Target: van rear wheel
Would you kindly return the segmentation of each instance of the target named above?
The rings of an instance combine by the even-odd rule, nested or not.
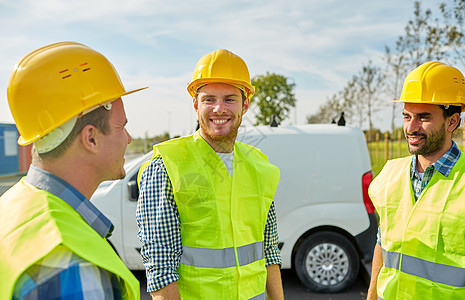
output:
[[[311,235],[303,242],[297,251],[295,258],[295,269],[299,279],[306,287],[316,292],[336,293],[345,289],[354,283],[358,275],[360,262],[359,256],[354,246],[347,238],[340,234],[329,231],[323,231]]]

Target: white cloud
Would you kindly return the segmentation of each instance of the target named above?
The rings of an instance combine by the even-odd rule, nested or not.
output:
[[[287,76],[296,82],[296,95],[298,100],[297,121],[303,124],[306,115],[313,113],[331,95],[336,92],[369,60],[378,61],[384,50],[384,45],[392,45],[396,37],[401,34],[406,23],[413,15],[413,0],[378,1],[358,0],[351,1],[281,0],[204,1],[102,0],[61,1],[57,0],[24,0],[12,1],[0,0],[0,27],[9,29],[3,31],[0,40],[0,87],[6,87],[9,74],[16,61],[26,53],[46,44],[63,40],[74,40],[89,45],[106,55],[118,70],[127,89],[150,84],[150,89],[128,96],[126,103],[129,121],[128,128],[136,136],[142,136],[146,131],[153,135],[169,130],[176,134],[188,133],[196,118],[185,88],[196,62],[202,55],[219,48],[227,48],[243,57],[249,66],[252,75],[274,72]],[[12,122],[6,103],[6,92],[2,91],[0,95],[0,122]],[[423,1],[423,7],[436,8],[438,0]]]

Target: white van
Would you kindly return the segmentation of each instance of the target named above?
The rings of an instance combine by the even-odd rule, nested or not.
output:
[[[298,126],[266,127],[241,127],[237,140],[255,146],[268,156],[270,162],[278,166],[281,172],[280,180],[275,197],[283,269],[293,268],[304,285],[315,292],[339,292],[350,286],[358,276],[360,265],[370,265],[377,232],[377,220],[375,212],[366,190],[372,179],[371,165],[364,136],[360,129],[331,124],[325,125],[307,125]],[[140,165],[152,157],[153,151],[139,158],[128,162],[125,166],[127,174],[125,179],[101,184],[91,200],[116,226],[110,241],[117,252],[128,267],[135,270],[144,269],[139,252],[141,245],[137,237],[137,229],[135,216],[138,194],[136,179]]]

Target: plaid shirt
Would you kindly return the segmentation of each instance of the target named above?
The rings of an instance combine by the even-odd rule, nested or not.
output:
[[[417,159],[416,155],[413,155],[411,166],[411,177],[413,192],[414,190],[415,200],[417,200],[423,190],[427,185],[431,179],[434,174],[436,170],[444,176],[447,177],[458,160],[461,153],[454,140],[452,147],[440,158],[434,163],[426,168],[423,175],[423,178],[419,175],[416,169],[416,165]]]
[[[436,170],[444,176],[448,177],[452,169],[457,162],[461,154],[461,152],[454,141],[452,141],[452,147],[440,158],[434,163],[426,168],[422,178],[418,173],[416,169],[417,157],[415,154],[412,158],[410,173],[411,171],[411,180],[412,188],[414,192],[415,200],[416,201],[433,176]],[[377,242],[381,246],[381,238],[380,227],[378,227]]]
[[[118,277],[111,273],[98,267],[76,255],[65,246],[60,245],[25,271],[17,281],[12,299],[121,299],[124,286],[120,285]],[[25,180],[36,187],[56,195],[76,210],[91,227],[103,237],[110,236],[114,226],[89,200],[73,187],[63,180],[52,174],[31,165]]]
[[[142,243],[141,255],[146,268],[147,280],[147,291],[152,292],[162,288],[170,283],[179,279],[178,269],[182,252],[182,245],[180,229],[179,213],[174,198],[173,188],[168,176],[161,156],[153,159],[143,172],[140,182],[140,194],[137,207],[136,218],[139,229],[138,236]],[[269,211],[264,233],[265,257],[266,265],[281,264],[281,256],[278,247],[278,239],[275,207],[273,202]]]

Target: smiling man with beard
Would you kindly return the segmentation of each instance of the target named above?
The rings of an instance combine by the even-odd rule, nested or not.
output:
[[[465,179],[465,158],[453,140],[453,133],[460,125],[460,114],[463,110],[465,102],[465,81],[461,72],[455,68],[438,62],[428,62],[415,69],[407,76],[399,102],[403,102],[404,131],[408,144],[409,152],[414,156],[388,161],[383,169],[370,186],[369,193],[380,219],[378,238],[374,253],[368,299],[465,299],[465,203],[464,199]]]
[[[240,57],[223,49],[208,54],[199,60],[187,89],[193,100],[193,105],[198,117],[200,129],[193,135],[168,141],[154,147],[154,158],[142,166],[140,173],[140,193],[136,215],[139,231],[138,236],[142,243],[141,253],[147,274],[147,289],[155,299],[265,299],[267,293],[270,299],[284,299],[279,267],[281,259],[278,247],[276,216],[273,200],[279,178],[279,169],[268,162],[267,157],[254,147],[235,141],[243,116],[247,111],[254,91],[246,64]]]

